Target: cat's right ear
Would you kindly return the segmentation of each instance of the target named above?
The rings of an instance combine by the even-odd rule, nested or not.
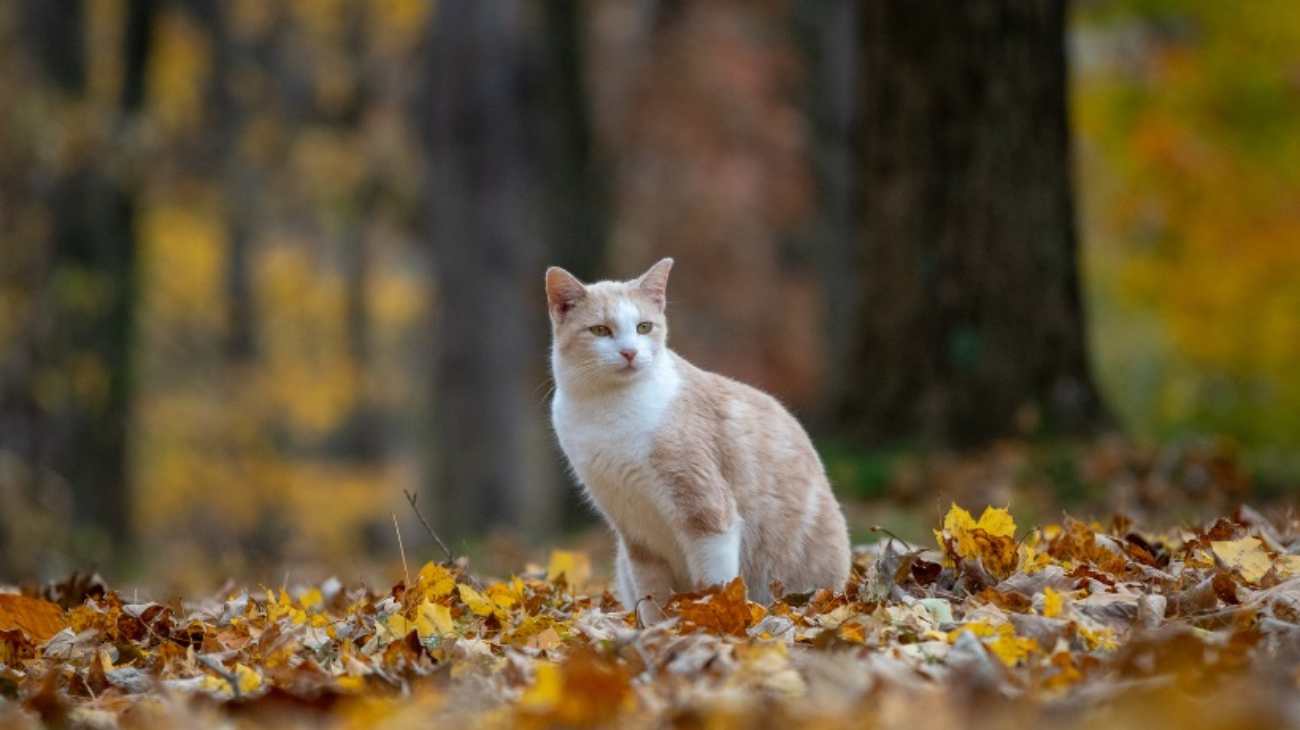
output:
[[[548,308],[552,316],[557,322],[562,321],[564,317],[587,293],[586,287],[575,277],[563,268],[553,266],[547,269],[545,278]]]

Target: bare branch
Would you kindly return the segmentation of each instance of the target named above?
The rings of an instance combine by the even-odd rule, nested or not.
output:
[[[404,489],[403,492],[409,504],[422,525],[442,550],[445,554],[448,562],[454,562],[455,558],[452,552],[433,529],[427,521],[420,510],[417,505],[418,495]]]

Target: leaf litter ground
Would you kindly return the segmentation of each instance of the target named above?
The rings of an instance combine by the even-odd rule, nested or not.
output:
[[[34,594],[0,593],[0,727],[532,727],[1197,728],[1300,727],[1300,532],[1294,519],[1275,525],[1247,507],[1207,525],[1152,534],[1118,518],[1105,525],[1074,520],[1020,531],[1007,511],[988,507],[978,518],[954,504],[928,548],[888,539],[856,552],[853,576],[843,592],[784,593],[768,607],[748,602],[742,582],[675,597],[664,607],[671,620],[643,628],[610,594],[590,585],[587,557],[557,550],[546,568],[534,565],[506,581],[484,581],[456,563],[430,563],[383,595],[329,581],[290,589],[241,589],[178,604],[128,603],[97,578],[75,577]]]

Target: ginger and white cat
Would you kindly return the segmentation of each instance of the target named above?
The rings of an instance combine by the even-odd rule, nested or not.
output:
[[[630,609],[649,596],[653,602],[640,606],[643,619],[656,620],[659,608],[672,592],[694,590],[743,576],[753,600],[769,601],[769,584],[776,579],[789,591],[842,587],[849,573],[850,551],[845,521],[819,458],[803,428],[777,400],[755,388],[697,368],[667,347],[666,290],[672,259],[663,259],[634,281],[584,284],[558,266],[546,270],[546,289],[553,333],[552,364],[557,389],[552,406],[553,424],[561,446],[588,495],[618,536],[616,575],[618,597]]]

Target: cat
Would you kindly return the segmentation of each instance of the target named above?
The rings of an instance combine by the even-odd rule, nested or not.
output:
[[[851,553],[845,520],[820,460],[801,424],[773,397],[753,387],[697,368],[667,347],[667,283],[673,260],[665,257],[634,281],[584,284],[561,267],[546,270],[545,284],[552,329],[552,366],[556,389],[552,404],[552,423],[561,447],[586,494],[616,534],[615,589],[621,602],[648,623],[662,619],[661,607],[672,593],[697,590],[743,576],[752,601],[768,602],[773,580],[790,592],[842,588],[849,574]]]

